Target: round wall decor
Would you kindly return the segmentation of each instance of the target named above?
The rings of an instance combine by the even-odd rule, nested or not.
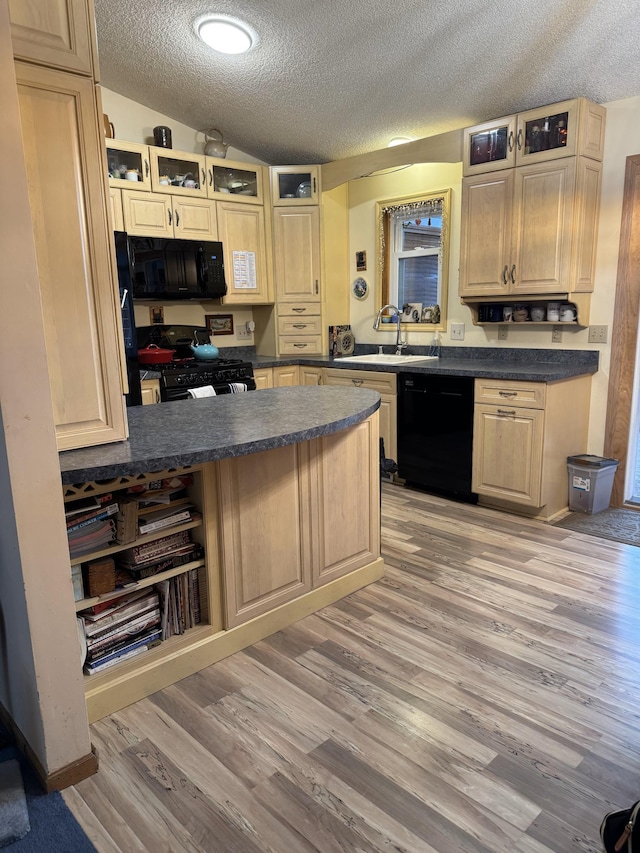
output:
[[[368,291],[368,284],[363,278],[359,277],[354,280],[352,287],[353,293],[356,298],[361,300],[367,297]]]

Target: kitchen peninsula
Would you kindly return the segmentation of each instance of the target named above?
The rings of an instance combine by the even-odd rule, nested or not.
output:
[[[174,529],[187,529],[202,549],[203,558],[164,574],[169,575],[197,571],[201,622],[140,655],[85,679],[85,697],[91,722],[261,639],[383,576],[380,542],[378,394],[368,389],[294,387],[132,408],[129,412],[130,438],[126,442],[62,452],[60,458],[65,501],[99,494],[125,494],[129,488],[188,473],[193,475],[188,495],[198,511],[197,520]],[[111,596],[76,600],[77,613]],[[166,577],[157,575],[138,582],[137,587],[151,586]],[[135,542],[146,542],[160,534],[148,534]],[[124,546],[113,545],[105,550],[112,554]],[[87,560],[86,555],[71,561],[75,566]]]

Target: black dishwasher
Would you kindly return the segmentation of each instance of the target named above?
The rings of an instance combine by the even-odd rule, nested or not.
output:
[[[473,377],[448,376],[413,373],[400,373],[398,392],[398,475],[410,485],[416,485],[428,491],[472,503],[477,502],[477,496],[471,489],[474,386]]]

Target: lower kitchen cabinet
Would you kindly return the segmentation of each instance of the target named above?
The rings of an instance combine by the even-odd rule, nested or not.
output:
[[[259,390],[273,387],[273,373],[272,368],[257,368],[253,370],[254,376],[254,380],[256,384],[256,390]]]
[[[588,426],[591,376],[582,376],[552,383],[522,382],[476,379],[475,389],[472,490],[479,495],[481,503],[517,512],[525,512],[550,521],[568,508],[567,456],[586,452]]]
[[[323,385],[337,385],[369,388],[379,392],[381,396],[380,417],[380,437],[384,439],[385,457],[397,460],[397,379],[396,374],[376,371],[363,371],[338,368],[325,368],[323,372]]]
[[[323,369],[317,367],[307,366],[302,363],[299,367],[299,384],[304,385],[310,385],[314,386],[322,384]]]
[[[273,367],[273,387],[286,387],[299,385],[299,369],[298,365],[292,365],[288,366]]]
[[[159,379],[147,379],[141,381],[141,389],[142,405],[156,404],[160,402],[160,383]]]

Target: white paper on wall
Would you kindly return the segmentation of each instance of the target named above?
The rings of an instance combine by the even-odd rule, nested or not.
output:
[[[257,289],[256,273],[255,252],[245,251],[233,251],[233,276],[235,289]]]

